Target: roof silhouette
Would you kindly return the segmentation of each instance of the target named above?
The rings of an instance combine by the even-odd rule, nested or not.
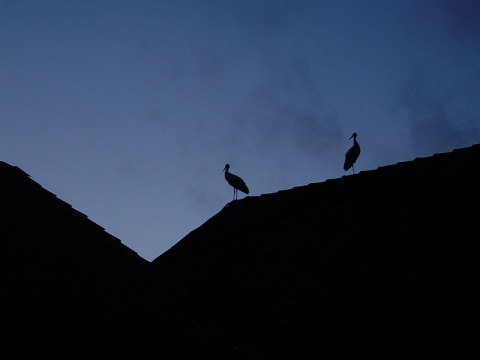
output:
[[[236,323],[247,329],[253,339],[262,344],[277,358],[300,358],[315,354],[337,358],[352,358],[359,353],[370,358],[379,353],[379,358],[411,358],[414,351],[420,358],[423,350],[437,357],[466,355],[474,341],[465,326],[469,324],[476,329],[479,318],[472,315],[480,298],[480,232],[477,207],[480,202],[479,192],[475,190],[480,182],[480,144],[470,147],[338,178],[232,202],[221,211],[152,261],[162,272],[207,301],[212,302]]]
[[[0,162],[0,306],[2,345],[11,344],[11,350],[20,357],[23,350],[28,354],[43,349],[58,356],[69,350],[76,356],[82,353],[90,356],[94,350],[96,355],[136,355],[149,349],[181,357],[204,356],[215,359],[236,358],[262,358],[251,344],[240,336],[231,324],[228,328],[222,325],[223,320],[185,289],[166,278],[151,264],[96,224],[32,180],[29,175],[17,167]]]
[[[50,344],[53,352],[60,341],[73,349],[90,354],[99,346],[105,353],[138,355],[147,348],[159,355],[194,356],[204,355],[212,359],[287,359],[312,357],[328,359],[445,358],[477,358],[478,318],[476,311],[480,298],[480,232],[478,224],[480,144],[338,178],[229,202],[223,209],[151,262],[145,260],[95,223],[34,181],[20,168],[0,161],[0,264],[1,324],[4,344],[44,342],[37,352]],[[19,353],[29,349],[11,345]]]

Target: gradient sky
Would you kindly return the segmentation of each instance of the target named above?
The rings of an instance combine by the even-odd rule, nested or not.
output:
[[[252,197],[352,174],[343,170],[344,154],[352,144],[351,134],[356,131],[362,152],[354,168],[359,172],[473,145],[480,142],[480,1],[258,1],[245,0],[87,1],[0,0],[0,159],[27,172],[32,179],[85,215],[147,260],[153,260],[221,210],[233,197],[233,190],[224,179],[223,166],[229,162],[231,172],[244,178]]]

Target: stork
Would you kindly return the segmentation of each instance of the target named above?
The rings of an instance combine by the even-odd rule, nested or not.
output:
[[[225,178],[229,185],[233,187],[234,189],[234,200],[238,199],[237,198],[237,190],[239,190],[248,195],[249,194],[249,190],[243,179],[236,175],[229,172],[230,165],[227,163],[224,168],[223,171],[225,171]]]
[[[353,138],[353,143],[352,147],[348,150],[345,156],[344,168],[345,172],[351,168],[353,169],[353,174],[355,174],[354,168],[354,164],[358,158],[360,154],[360,147],[356,139],[357,137],[357,133],[353,133],[349,140]]]

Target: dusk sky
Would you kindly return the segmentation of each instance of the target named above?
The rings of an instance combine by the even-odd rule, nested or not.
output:
[[[348,138],[357,131],[361,154],[355,165],[356,173],[480,143],[480,1],[301,1],[199,0],[139,1],[86,1],[0,0],[0,159],[27,172],[32,179],[85,215],[148,261],[153,260],[221,210],[234,196],[224,177],[223,168],[229,162],[231,172],[244,178],[253,197],[353,174],[343,170],[344,155],[353,142]]]

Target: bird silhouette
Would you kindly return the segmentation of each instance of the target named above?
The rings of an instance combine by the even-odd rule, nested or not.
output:
[[[249,190],[243,179],[236,175],[229,172],[230,165],[226,164],[223,171],[225,171],[225,178],[229,185],[233,187],[234,189],[234,194],[233,199],[236,200],[237,198],[237,190],[239,190],[248,195],[249,194]]]
[[[348,150],[345,156],[344,168],[345,172],[351,168],[353,169],[353,174],[355,174],[354,165],[360,154],[360,147],[356,139],[357,137],[357,133],[353,133],[349,140],[353,138],[353,143],[352,147]]]

